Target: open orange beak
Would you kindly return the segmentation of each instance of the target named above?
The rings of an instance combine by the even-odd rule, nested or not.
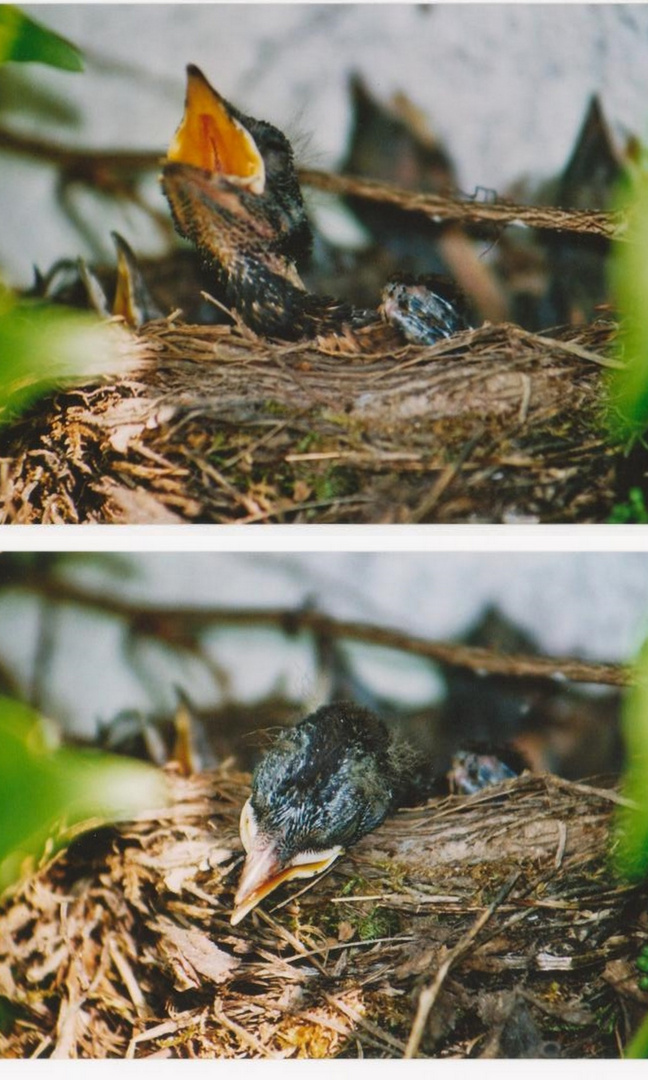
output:
[[[247,188],[255,195],[263,194],[265,184],[265,168],[263,159],[252,136],[232,114],[227,103],[210,85],[200,70],[193,64],[187,67],[187,86],[184,115],[167,152],[167,161],[196,167],[219,175],[232,182]]]
[[[279,860],[275,842],[256,831],[253,813],[249,799],[243,807],[241,818],[241,839],[248,854],[242,872],[234,902],[235,906],[230,920],[232,925],[238,924],[258,903],[286,881],[312,877],[328,868],[343,850],[339,845],[321,852],[302,852],[285,865]]]
[[[117,252],[117,268],[116,287],[112,310],[112,314],[122,316],[128,325],[137,328],[154,319],[161,318],[162,314],[149,292],[134,254],[124,239],[116,232],[111,233]]]

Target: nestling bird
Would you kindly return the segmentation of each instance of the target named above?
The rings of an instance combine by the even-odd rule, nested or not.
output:
[[[336,703],[322,707],[293,728],[284,732],[254,771],[251,795],[242,809],[240,825],[241,838],[247,854],[235,899],[235,906],[231,921],[236,924],[281,883],[298,878],[309,878],[328,868],[343,851],[379,825],[397,804],[404,764],[409,758],[408,749],[393,741],[383,722],[374,713],[350,703]]]
[[[163,313],[152,296],[145,281],[134,253],[124,238],[114,230],[111,234],[117,253],[117,262],[114,297],[112,307],[109,304],[101,283],[96,275],[87,265],[83,259],[78,260],[77,271],[86,292],[88,303],[101,315],[108,318],[114,315],[121,316],[127,324],[134,328],[138,328],[149,322],[163,317]]]
[[[349,702],[337,702],[320,708],[294,727],[283,732],[253,772],[251,793],[240,814],[240,836],[247,855],[235,897],[231,921],[234,926],[283,882],[314,876],[329,868],[343,852],[383,822],[388,814],[402,806],[423,802],[436,788],[437,780],[413,746],[392,736],[381,719],[373,712]],[[456,789],[468,794],[517,775],[515,771],[493,755],[465,753],[456,759]]]
[[[451,792],[469,795],[509,780],[519,775],[526,767],[525,760],[510,747],[502,747],[497,754],[484,747],[459,749],[454,755],[447,776]]]
[[[162,173],[162,183],[178,232],[192,242],[224,288],[226,301],[256,333],[292,340],[348,331],[381,323],[381,311],[355,308],[347,302],[307,292],[297,269],[309,256],[313,239],[297,177],[291,145],[283,133],[270,124],[242,114],[212,88],[197,66],[187,67],[187,89],[184,116],[168,150]],[[404,337],[427,345],[468,326],[458,309],[443,299],[427,308],[425,335],[418,339],[414,327],[422,310],[421,289],[429,288],[423,280],[416,282],[414,319],[402,318],[408,302],[408,285],[400,288],[395,313],[391,295],[385,297],[382,316],[398,329],[405,325]]]

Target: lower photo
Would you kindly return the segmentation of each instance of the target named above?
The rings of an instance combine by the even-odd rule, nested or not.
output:
[[[648,1057],[648,553],[82,553],[0,553],[0,1058],[307,1059],[619,1059]]]

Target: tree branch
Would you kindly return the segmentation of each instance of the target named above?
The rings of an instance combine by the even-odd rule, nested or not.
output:
[[[46,163],[61,169],[68,178],[95,182],[104,172],[113,175],[130,175],[158,168],[164,154],[158,151],[128,151],[117,149],[102,149],[76,148],[20,134],[4,128],[0,128],[0,149]]]
[[[10,587],[34,593],[60,603],[91,609],[127,622],[131,633],[156,638],[167,643],[182,642],[213,626],[271,626],[291,635],[306,631],[320,635],[400,650],[438,663],[467,668],[479,673],[524,678],[536,678],[623,687],[634,684],[637,677],[631,666],[622,664],[592,662],[535,655],[506,655],[487,649],[455,643],[433,641],[393,628],[356,621],[340,620],[309,608],[232,608],[153,605],[136,603],[123,598],[83,589],[60,580],[31,575],[17,583],[10,583]]]
[[[587,234],[606,239],[620,239],[628,226],[625,216],[620,213],[610,213],[598,210],[575,210],[552,207],[521,206],[506,202],[480,202],[469,199],[457,199],[434,194],[417,192],[358,177],[348,177],[316,170],[301,170],[299,174],[301,183],[339,195],[354,196],[377,202],[395,205],[404,210],[419,212],[436,222],[453,221],[468,224],[519,225],[530,228]]]
[[[404,189],[378,181],[316,170],[299,170],[300,183],[343,196],[348,195],[397,206],[401,209],[424,214],[435,222],[452,221],[468,224],[517,225],[532,228],[591,235],[609,240],[623,238],[627,228],[626,215],[598,210],[579,210],[550,207],[521,206],[506,202],[481,202],[471,199],[459,199]],[[60,169],[65,182],[77,181],[106,190],[119,192],[126,179],[158,168],[163,157],[160,151],[127,151],[116,149],[103,150],[67,147],[0,128],[0,149],[46,162]]]

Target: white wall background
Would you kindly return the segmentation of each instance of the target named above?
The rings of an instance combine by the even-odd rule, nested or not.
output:
[[[197,62],[220,90],[249,112],[276,122],[297,139],[303,163],[331,167],[343,152],[349,124],[347,84],[350,71],[359,71],[377,95],[385,98],[402,89],[422,108],[457,160],[462,188],[469,192],[479,186],[501,190],[524,175],[539,179],[555,174],[566,161],[590,94],[600,92],[609,117],[618,129],[648,135],[648,6],[643,4],[278,4],[26,4],[26,11],[80,45],[87,57],[87,72],[79,76],[34,65],[7,65],[0,74],[0,119],[18,129],[78,145],[165,149],[182,113],[185,63]],[[62,255],[91,254],[54,205],[52,171],[29,166],[23,158],[0,157],[0,264],[14,280],[29,281],[33,262],[45,267]],[[124,215],[111,204],[100,206],[99,231],[107,239],[111,228],[121,229],[140,247],[155,248],[156,238],[136,212]],[[84,211],[97,213],[93,200],[84,200]]]
[[[535,637],[544,653],[614,661],[630,658],[648,631],[648,554],[577,553],[573,554],[428,553],[176,554],[156,553],[127,556],[136,574],[110,576],[93,562],[73,568],[74,579],[115,593],[159,603],[300,608],[307,600],[334,616],[377,622],[434,638],[452,638],[466,631],[486,604],[493,603]],[[108,720],[121,708],[150,708],[150,700],[126,664],[116,626],[84,615],[63,615],[57,629],[59,663],[54,668],[52,714],[86,731],[99,719]],[[304,700],[313,692],[314,673],[309,644],[269,633],[240,631],[215,634],[210,642],[214,655],[232,676],[234,697],[251,701],[279,684]],[[410,704],[428,700],[437,685],[428,664],[410,662],[381,650],[380,656],[364,651],[360,671],[372,687]],[[32,601],[8,598],[0,604],[0,651],[27,680],[32,669],[36,609]],[[152,664],[162,706],[175,701],[174,684],[184,685],[198,704],[214,702],[214,685],[195,663],[177,665],[160,656]]]

